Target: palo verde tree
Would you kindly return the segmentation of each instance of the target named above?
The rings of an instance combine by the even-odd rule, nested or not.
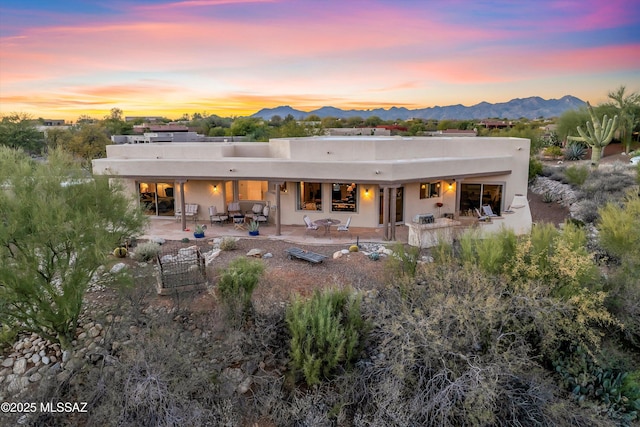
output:
[[[588,101],[586,106],[592,121],[586,121],[586,130],[581,126],[576,127],[580,137],[568,137],[568,140],[579,141],[585,142],[592,149],[591,166],[597,167],[602,156],[603,150],[610,142],[617,127],[618,119],[617,115],[612,119],[604,115],[602,121],[599,120]]]
[[[127,237],[138,234],[145,222],[144,214],[135,208],[117,185],[109,183],[108,178],[100,176],[91,177],[67,154],[60,150],[53,150],[46,162],[34,161],[19,150],[0,147],[0,317],[3,323],[11,324],[68,347],[73,339],[84,296],[96,271],[106,260],[107,255]]]

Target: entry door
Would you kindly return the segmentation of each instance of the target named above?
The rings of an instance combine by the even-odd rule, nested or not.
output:
[[[404,189],[405,188],[402,187],[395,189],[396,214],[395,223],[404,223],[404,215],[403,210],[404,204],[403,199]],[[379,192],[379,224],[383,224],[383,189],[381,188]],[[393,196],[394,190],[390,190],[391,203],[393,203]]]

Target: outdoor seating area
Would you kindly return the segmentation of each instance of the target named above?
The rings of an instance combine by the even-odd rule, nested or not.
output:
[[[199,206],[198,204],[187,203],[186,205],[185,203],[185,211],[184,215],[187,220],[192,219],[195,221],[197,218]],[[176,221],[178,221],[182,219],[182,213],[180,209],[176,209],[175,212],[175,217]]]

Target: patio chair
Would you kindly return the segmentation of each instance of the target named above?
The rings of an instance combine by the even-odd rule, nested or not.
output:
[[[244,215],[254,220],[260,215],[262,215],[263,211],[264,208],[262,204],[257,203],[252,206],[252,207],[251,211],[247,211]]]
[[[240,215],[242,214],[239,202],[233,202],[228,204],[228,208],[227,211],[230,216]]]
[[[185,216],[187,219],[192,218],[195,222],[197,219],[199,205],[197,204],[186,204],[185,207]]]
[[[343,225],[338,226],[337,229],[338,232],[349,232],[349,228],[351,220],[351,215],[347,220],[345,224]]]
[[[306,225],[306,233],[307,233],[312,230],[317,232],[318,228],[319,228],[317,225],[313,224],[309,217],[306,215],[304,215],[303,219]]]
[[[177,221],[181,220],[182,216],[182,212],[180,208],[176,208],[174,212],[175,217],[176,221]]]
[[[495,214],[492,210],[491,206],[489,205],[483,205],[482,208],[484,215],[488,217],[496,217],[499,216]]]
[[[482,215],[478,209],[479,208],[474,208],[474,210],[476,214],[479,221],[484,222],[490,221],[490,217],[485,215]]]
[[[221,213],[217,211],[217,207],[215,206],[210,206],[209,209],[210,222],[212,226],[214,222],[218,222],[221,227],[224,223],[224,222],[228,220],[229,216],[224,213],[225,212]]]
[[[256,216],[254,216],[254,220],[259,223],[263,223],[267,224],[270,210],[269,206],[265,206],[262,210],[262,212]]]

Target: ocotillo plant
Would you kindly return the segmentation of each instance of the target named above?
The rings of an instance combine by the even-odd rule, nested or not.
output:
[[[581,137],[568,137],[571,140],[583,141],[592,148],[591,165],[597,167],[601,158],[605,146],[609,144],[617,127],[618,119],[617,115],[612,119],[607,117],[607,115],[603,116],[602,122],[598,119],[589,103],[587,101],[587,107],[591,118],[591,122],[587,121],[586,126],[586,130],[579,126],[576,128]]]

